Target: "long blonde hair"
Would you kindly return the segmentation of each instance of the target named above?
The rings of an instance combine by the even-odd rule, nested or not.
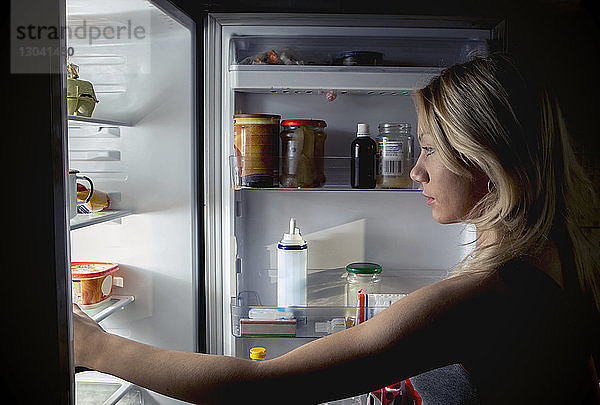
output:
[[[455,273],[490,271],[513,259],[539,254],[550,238],[558,245],[563,263],[563,274],[575,270],[578,289],[595,303],[596,308],[600,310],[600,278],[597,258],[592,256],[592,246],[582,229],[594,216],[595,194],[590,180],[575,158],[562,114],[555,96],[541,86],[534,86],[525,81],[509,58],[501,54],[494,54],[487,57],[478,57],[468,62],[447,68],[424,88],[416,91],[414,97],[421,124],[426,126],[436,150],[445,166],[454,173],[471,178],[474,172],[481,171],[489,178],[488,192],[465,218],[463,222],[475,224],[478,230],[493,235],[493,243],[480,242],[467,258],[458,264]]]

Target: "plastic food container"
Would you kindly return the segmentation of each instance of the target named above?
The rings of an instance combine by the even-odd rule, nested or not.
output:
[[[102,262],[71,262],[73,302],[78,304],[84,309],[92,309],[100,306],[111,297],[113,286],[113,278],[112,273],[119,269],[118,264]]]
[[[367,51],[352,51],[348,52],[345,52],[338,55],[337,58],[339,64],[349,66],[377,66],[382,64],[383,58],[383,54],[379,52]]]

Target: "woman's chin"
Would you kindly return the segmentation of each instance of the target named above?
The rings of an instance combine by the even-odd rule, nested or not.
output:
[[[433,218],[437,223],[442,224],[452,224],[461,222],[459,219],[454,216],[450,216],[437,213],[436,214],[435,208],[432,214]]]

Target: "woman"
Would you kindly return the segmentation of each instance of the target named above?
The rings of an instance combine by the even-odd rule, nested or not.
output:
[[[269,399],[274,402],[308,404],[359,394],[414,376],[415,385],[427,404],[441,375],[453,375],[451,391],[474,393],[468,401],[486,403],[570,403],[600,403],[599,387],[593,359],[598,353],[598,310],[600,306],[600,271],[590,255],[591,246],[580,229],[593,194],[591,184],[574,158],[557,103],[548,92],[529,87],[505,56],[493,55],[448,68],[415,95],[421,152],[410,177],[421,184],[434,218],[439,224],[462,222],[475,224],[478,236],[475,249],[458,266],[453,277],[415,291],[365,323],[312,342],[275,359],[257,362],[222,356],[178,352],[144,345],[107,333],[76,308],[74,318],[75,364],[111,374],[164,394],[192,402],[218,403]],[[417,382],[428,374],[433,384],[420,389]],[[437,397],[438,403],[450,403]]]

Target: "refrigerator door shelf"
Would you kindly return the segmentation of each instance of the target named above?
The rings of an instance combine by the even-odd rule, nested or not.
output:
[[[85,214],[78,214],[74,218],[70,220],[70,230],[74,230],[101,223],[110,221],[114,221],[119,220],[124,217],[133,214],[133,212],[129,210],[107,210],[93,213]]]
[[[106,304],[100,307],[87,310],[83,311],[95,321],[99,322],[103,320],[114,313],[118,310],[123,308],[135,300],[135,296],[121,296],[113,295]]]
[[[76,116],[69,115],[68,118],[69,124],[76,123],[83,125],[102,126],[131,126],[130,122],[111,120],[92,117]]]
[[[79,162],[84,161],[88,162],[93,161],[121,161],[121,156],[120,151],[116,150],[70,150],[69,152],[70,160],[73,162]]]

